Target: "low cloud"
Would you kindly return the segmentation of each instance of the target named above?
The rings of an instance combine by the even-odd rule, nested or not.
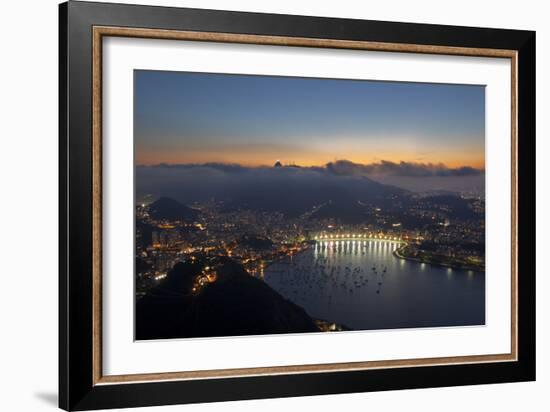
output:
[[[373,197],[395,192],[396,188],[417,191],[426,190],[433,186],[438,188],[471,187],[473,178],[476,184],[483,184],[483,171],[472,167],[450,168],[440,164],[383,161],[369,164],[358,164],[343,159],[322,166],[308,167],[297,167],[293,166],[277,167],[266,166],[256,167],[249,167],[236,164],[212,163],[198,164],[163,164],[152,166],[136,166],[136,192],[139,201],[146,196],[170,196],[187,204],[210,199],[245,199],[250,203],[271,204],[278,207],[287,203],[289,198],[296,204],[296,210],[302,210],[312,204],[320,204],[328,200],[349,197],[360,199],[368,199]]]
[[[339,160],[337,161],[328,163],[326,166],[327,171],[335,175],[342,176],[372,176],[379,175],[409,177],[455,177],[478,176],[483,174],[484,170],[466,166],[455,168],[450,168],[443,164],[407,162],[402,161],[398,163],[384,160],[376,163],[364,164],[360,164],[345,160]]]

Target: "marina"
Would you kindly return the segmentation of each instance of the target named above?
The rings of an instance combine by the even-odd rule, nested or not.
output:
[[[395,256],[393,252],[402,245],[401,241],[385,240],[321,240],[307,250],[267,266],[263,274],[264,281],[286,298],[304,308],[311,317],[337,323],[353,330],[479,325],[485,324],[485,273],[449,268],[401,259]]]

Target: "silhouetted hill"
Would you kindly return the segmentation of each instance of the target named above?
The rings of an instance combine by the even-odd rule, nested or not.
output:
[[[295,217],[312,210],[313,207],[332,201],[336,205],[355,205],[358,200],[371,202],[382,201],[391,197],[405,195],[406,191],[392,186],[381,184],[363,176],[338,178],[329,176],[321,179],[304,180],[292,178],[292,168],[283,167],[276,170],[281,172],[281,179],[271,179],[267,184],[255,187],[254,190],[245,187],[239,188],[232,193],[227,202],[229,210],[238,208],[268,211],[279,211],[288,216]],[[285,178],[288,173],[289,177]]]
[[[159,220],[163,219],[170,220],[193,221],[198,217],[200,213],[198,210],[190,208],[169,197],[161,197],[150,205],[149,206],[149,214],[154,218]]]
[[[464,199],[457,195],[437,195],[435,196],[426,197],[420,200],[426,202],[428,202],[433,205],[437,208],[445,208],[449,217],[453,218],[466,219],[475,217],[476,215],[473,210],[469,207],[470,203],[468,200]]]
[[[310,219],[325,219],[329,218],[336,219],[345,224],[357,224],[363,222],[369,218],[366,208],[357,201],[354,201],[350,199],[341,199],[329,202],[320,208],[310,216]]]
[[[268,238],[251,235],[243,235],[238,242],[239,244],[257,250],[262,250],[271,249],[274,243]]]
[[[319,331],[314,322],[302,308],[284,298],[263,282],[248,275],[242,266],[228,258],[225,263],[219,268],[217,281],[206,286],[196,295],[191,294],[193,278],[201,269],[200,264],[182,263],[176,265],[165,280],[136,303],[136,336],[138,340],[170,338],[230,336],[310,332]]]
[[[161,165],[153,167],[137,167],[136,172],[138,184],[137,193],[169,197],[187,205],[197,202],[206,202],[213,199],[223,205],[225,211],[249,209],[270,212],[280,212],[290,217],[297,217],[330,200],[349,199],[354,202],[358,200],[364,202],[380,202],[400,196],[408,195],[407,191],[393,186],[376,182],[365,175],[354,171],[354,165],[344,162],[317,167],[296,166],[252,167],[231,164]]]

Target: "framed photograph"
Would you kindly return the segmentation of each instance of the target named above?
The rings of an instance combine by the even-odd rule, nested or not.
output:
[[[524,31],[80,2],[60,4],[60,408],[79,410],[535,380],[535,32]]]

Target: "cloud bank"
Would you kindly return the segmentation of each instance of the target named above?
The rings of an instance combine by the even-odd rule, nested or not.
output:
[[[452,177],[479,176],[485,172],[482,170],[467,166],[456,168],[450,168],[443,164],[405,162],[403,161],[397,163],[385,160],[383,160],[377,163],[363,164],[354,163],[346,160],[340,160],[328,163],[326,166],[327,171],[336,175],[346,176],[359,175],[369,176],[376,175],[398,176],[405,177]]]
[[[401,190],[424,191],[434,189],[446,189],[460,192],[475,185],[483,187],[484,171],[470,167],[450,168],[442,164],[416,163],[383,161],[369,164],[358,164],[342,159],[323,166],[305,167],[294,166],[276,167],[271,166],[249,167],[236,164],[213,163],[195,164],[163,164],[152,166],[136,166],[136,193],[139,202],[147,195],[172,197],[185,203],[210,199],[232,199],[238,202],[272,204],[281,207],[291,199],[291,203],[296,203],[297,210],[311,203],[318,204],[333,199],[353,198],[358,199],[371,199],[378,196],[383,196]]]
[[[355,163],[347,160],[339,160],[327,163],[325,166],[313,166],[309,167],[293,166],[287,166],[282,168],[282,170],[291,170],[291,174],[308,172],[326,174],[336,176],[363,176],[382,175],[408,177],[453,177],[476,176],[484,174],[484,170],[466,166],[455,168],[451,168],[441,163],[431,163],[409,162],[402,161],[397,163],[392,161],[382,160],[378,162],[366,164]],[[155,169],[160,168],[178,170],[209,170],[213,173],[226,173],[233,174],[246,173],[252,171],[259,173],[267,173],[274,168],[268,166],[248,167],[237,164],[223,163],[204,163],[200,164],[162,164],[150,166],[138,166],[138,168],[148,168]]]

